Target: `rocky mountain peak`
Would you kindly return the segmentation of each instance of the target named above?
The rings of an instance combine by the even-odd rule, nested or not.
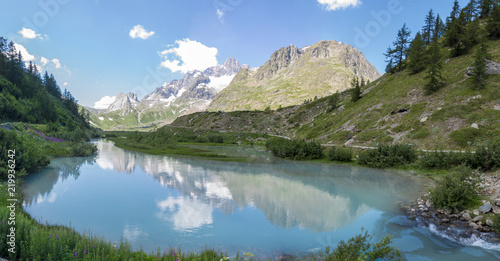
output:
[[[112,112],[110,111],[115,111],[119,110],[124,111],[129,111],[130,109],[135,107],[139,102],[138,97],[137,99],[137,94],[133,93],[130,93],[126,94],[120,93],[112,104],[108,107],[107,111]]]
[[[287,47],[283,47],[273,53],[268,61],[260,68],[256,75],[256,78],[261,80],[272,76],[282,69],[287,67],[291,64],[298,60],[301,55],[302,55],[302,51],[292,44]]]

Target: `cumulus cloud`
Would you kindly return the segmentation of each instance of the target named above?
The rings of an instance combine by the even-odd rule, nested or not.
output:
[[[106,109],[116,100],[116,96],[104,96],[98,101],[94,103],[94,108],[97,109]]]
[[[63,85],[66,86],[68,85],[68,82],[64,82]]]
[[[153,31],[148,32],[141,26],[143,25],[136,25],[130,30],[129,34],[131,38],[136,38],[147,39],[151,36],[155,34],[155,32]]]
[[[38,37],[40,37],[40,39],[42,39],[41,34],[35,34],[37,33],[33,30],[28,28],[24,28],[23,26],[22,30],[18,31],[18,32],[23,38],[28,39],[34,39]]]
[[[199,42],[188,39],[178,40],[175,42],[179,47],[173,47],[159,53],[166,60],[161,63],[161,67],[169,69],[173,72],[180,72],[185,73],[197,70],[202,71],[210,67],[216,66],[218,64],[217,57],[218,50],[214,47],[208,47]]]
[[[61,68],[61,64],[59,60],[59,59],[54,58],[53,60],[52,58],[52,61],[55,66],[55,68]]]
[[[50,61],[46,58],[44,57],[43,57],[42,58],[41,56],[40,61],[43,67],[44,66]]]
[[[325,6],[326,10],[330,11],[334,11],[340,9],[344,9],[351,6],[355,7],[362,4],[361,0],[317,0],[318,2],[319,3]]]
[[[30,54],[29,53],[24,46],[16,43],[14,43],[14,45],[15,49],[19,52],[21,52],[22,57],[25,62],[33,61],[35,58],[36,57]]]

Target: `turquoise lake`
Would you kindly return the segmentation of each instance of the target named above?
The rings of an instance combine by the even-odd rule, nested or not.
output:
[[[396,246],[401,249],[409,260],[500,260],[500,246],[477,239],[453,239],[431,228],[417,226],[416,222],[407,219],[400,206],[417,198],[425,191],[420,181],[408,175],[373,169],[286,161],[274,158],[271,154],[261,149],[234,147],[216,148],[229,154],[255,158],[256,163],[240,163],[213,161],[198,158],[151,155],[119,149],[107,140],[94,141],[100,150],[97,157],[53,159],[50,166],[26,178],[24,186],[25,200],[24,207],[35,219],[55,224],[71,225],[79,232],[93,232],[112,242],[127,239],[135,249],[143,248],[148,252],[180,246],[184,250],[197,251],[209,247],[233,254],[251,251],[255,256],[271,258],[284,254],[306,255],[323,249],[327,246],[335,247],[340,240],[346,240],[360,233],[363,227],[377,240],[390,233]]]

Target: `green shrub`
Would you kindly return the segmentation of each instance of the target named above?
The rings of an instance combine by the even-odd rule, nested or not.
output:
[[[333,147],[329,150],[328,155],[329,159],[332,161],[339,161],[348,162],[352,160],[352,151],[350,148],[342,147]]]
[[[437,208],[449,208],[455,210],[460,210],[478,203],[479,197],[475,191],[478,180],[474,178],[470,178],[472,173],[471,169],[464,165],[462,165],[455,168],[453,172],[443,177],[437,184],[435,188],[431,189],[431,199]]]
[[[437,151],[424,153],[420,159],[420,165],[428,169],[449,169],[463,164],[474,169],[480,168],[486,171],[499,168],[500,166],[500,142],[496,142],[488,146],[482,146],[476,147],[476,152],[474,153],[468,151],[464,153],[458,152],[449,152]]]
[[[359,160],[361,164],[371,167],[381,168],[390,167],[398,165],[402,165],[411,163],[415,161],[416,157],[415,150],[409,145],[403,145],[399,144],[397,145],[382,145],[377,147],[377,149],[366,150],[359,153]]]
[[[291,140],[280,138],[274,137],[266,140],[266,148],[270,150],[274,155],[281,158],[297,160],[313,159],[317,159],[323,156],[322,152],[321,143],[314,141],[307,142],[303,140]]]
[[[464,153],[456,152],[432,151],[434,152],[425,152],[420,159],[420,163],[424,168],[431,169],[449,169],[460,165],[465,162],[467,158],[472,159],[473,155],[469,152]]]
[[[224,141],[224,140],[223,136],[219,135],[211,134],[212,135],[208,135],[207,139],[209,143],[223,143]]]
[[[386,236],[377,243],[370,242],[373,237],[366,232],[349,239],[347,243],[343,240],[339,242],[336,249],[330,252],[330,248],[328,246],[326,249],[324,258],[318,258],[320,261],[321,259],[334,261],[341,260],[355,261],[362,260],[405,260],[405,258],[401,251],[392,246],[392,241],[390,236]]]

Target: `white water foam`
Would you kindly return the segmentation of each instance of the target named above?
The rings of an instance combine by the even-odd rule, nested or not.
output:
[[[450,234],[438,230],[436,225],[432,224],[429,225],[429,230],[434,234],[437,236],[444,238],[455,243],[457,243],[464,246],[472,246],[482,248],[487,250],[500,251],[500,244],[495,244],[486,242],[485,240],[480,237],[476,235],[472,235],[468,238],[459,236],[456,237],[450,236]],[[457,231],[454,232],[458,232],[458,229]]]

